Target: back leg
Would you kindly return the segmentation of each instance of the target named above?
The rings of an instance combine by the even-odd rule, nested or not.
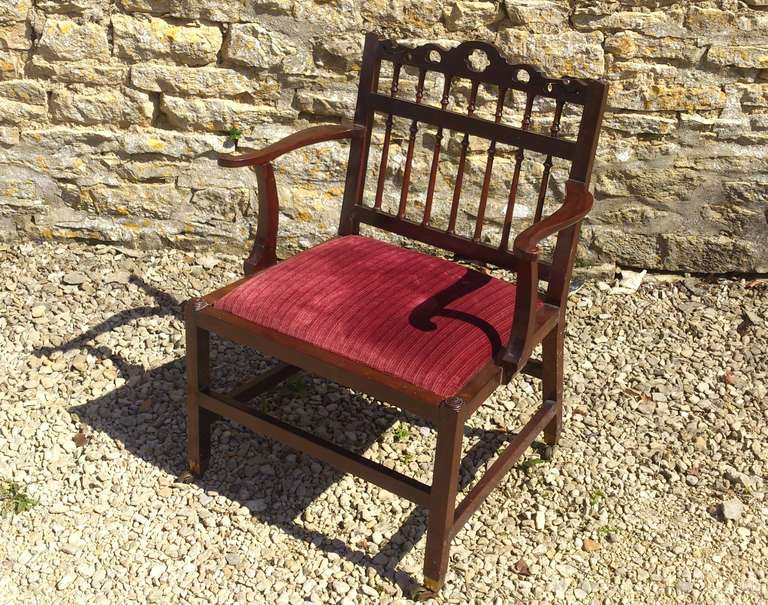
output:
[[[564,326],[558,324],[544,339],[542,343],[542,392],[543,402],[549,401],[554,402],[556,409],[555,416],[545,428],[543,438],[548,447],[547,456],[551,458],[552,448],[558,443],[562,431],[563,401],[563,362]]]

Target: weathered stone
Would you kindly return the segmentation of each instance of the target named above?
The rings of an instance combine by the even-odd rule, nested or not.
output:
[[[423,37],[431,32],[436,25],[441,21],[444,3],[440,0],[366,0],[359,9],[364,21],[370,23],[375,23],[384,31],[397,38],[414,37]]]
[[[208,153],[219,152],[223,151],[224,138],[207,135],[198,135],[179,133],[164,129],[146,130],[135,133],[126,133],[120,139],[122,151],[130,155],[138,155],[153,154],[180,159],[187,159]]]
[[[0,50],[29,50],[32,46],[30,27],[28,23],[24,22],[18,22],[5,25],[0,25]]]
[[[475,1],[471,0],[466,0],[453,3],[445,8],[444,17],[445,26],[448,31],[470,30],[470,31],[491,25],[497,18],[499,12],[499,8],[495,2],[484,0]]]
[[[234,64],[247,66],[265,70],[273,70],[277,69],[287,72],[300,72],[306,69],[311,63],[309,52],[287,36],[275,30],[270,30],[257,24],[248,24],[244,25],[233,25],[230,30],[230,34],[224,50],[225,59]]]
[[[633,135],[642,134],[650,134],[665,135],[674,131],[678,123],[677,119],[660,116],[649,115],[634,113],[609,113],[605,115],[603,123],[605,127]]]
[[[768,42],[766,45],[760,46],[713,45],[707,53],[706,58],[708,62],[722,66],[733,66],[743,68],[747,68],[768,69]]]
[[[706,50],[697,46],[693,41],[670,38],[659,39],[632,32],[622,32],[608,37],[605,42],[605,51],[621,59],[628,59],[643,58],[681,60],[691,63],[699,61]]]
[[[504,10],[511,24],[515,26],[523,26],[532,31],[554,33],[561,31],[562,27],[567,27],[570,9],[569,3],[559,0],[504,0]]]
[[[532,34],[518,29],[509,29],[501,32],[499,41],[501,50],[511,61],[518,62],[532,63],[540,67],[550,76],[558,76],[579,74],[584,77],[596,77],[602,75],[604,67],[603,35],[599,33],[562,32],[558,34]]]
[[[131,160],[122,162],[116,167],[116,169],[120,177],[133,182],[150,182],[157,183],[162,182],[173,183],[180,172],[177,164],[168,160],[152,161],[141,161]]]
[[[109,0],[38,0],[34,3],[36,8],[47,13],[63,14],[82,15],[91,20],[100,20],[107,11],[109,4]]]
[[[118,57],[134,61],[140,61],[157,59],[168,60],[191,66],[206,65],[215,62],[217,54],[222,42],[222,34],[218,27],[202,25],[196,27],[175,23],[155,17],[132,17],[116,14],[111,19],[114,31],[115,52]]]
[[[347,73],[354,69],[359,69],[361,61],[362,48],[360,36],[356,34],[342,36],[325,37],[317,40],[314,50],[314,58],[316,66],[334,70],[340,73]]]
[[[191,200],[194,216],[201,220],[217,220],[233,222],[247,214],[251,201],[251,190],[246,188],[232,188],[228,189],[211,188],[195,191]]]
[[[37,50],[42,58],[53,61],[71,61],[87,60],[108,61],[110,57],[110,52],[106,29],[99,24],[87,22],[80,24],[70,19],[49,17],[45,22],[42,35],[38,45]]]
[[[191,18],[230,23],[237,22],[257,21],[266,13],[286,15],[291,15],[293,3],[291,0],[262,0],[258,2],[222,2],[218,0],[170,0],[170,6],[169,13],[176,17],[187,19]]]
[[[0,214],[14,214],[23,210],[39,208],[44,204],[43,198],[39,194],[34,180],[26,179],[8,178],[0,175]],[[4,167],[0,166],[0,170]]]
[[[146,94],[130,89],[83,88],[59,89],[52,94],[50,103],[51,115],[54,121],[84,125],[107,124],[129,126],[147,126],[151,124],[154,109],[154,105]]]
[[[289,113],[283,112],[272,106],[260,106],[247,103],[217,99],[183,99],[164,95],[161,101],[160,110],[171,126],[184,130],[191,130],[226,133],[234,126],[244,129],[248,129],[271,122],[278,118],[291,118],[295,116]]]
[[[115,65],[105,64],[88,61],[66,62],[49,62],[35,55],[28,67],[29,75],[37,78],[44,79],[50,82],[72,84],[85,84],[97,86],[117,86],[125,82],[128,67],[124,65]]]
[[[34,121],[45,120],[47,113],[47,97],[45,89],[40,82],[25,80],[8,80],[0,83],[0,123],[7,124],[19,124]]]
[[[317,88],[298,90],[293,105],[301,112],[315,115],[342,118],[351,115],[354,111],[356,96],[353,85],[343,85],[337,88]]]
[[[0,81],[21,78],[24,74],[24,55],[23,51],[6,51],[0,50]]]
[[[189,201],[190,192],[171,185],[124,184],[118,187],[110,187],[101,185],[82,189],[80,201],[77,208],[86,210],[95,214],[104,214],[122,216],[131,216],[162,219],[169,219],[179,212],[180,207]]]
[[[20,132],[18,128],[10,127],[0,127],[0,144],[5,145],[14,145],[18,143],[20,139]]]
[[[149,91],[166,93],[173,96],[224,97],[232,97],[251,92],[256,89],[268,86],[269,82],[257,82],[231,69],[217,68],[198,68],[180,67],[157,64],[139,64],[131,66],[131,83],[138,88]],[[276,85],[272,82],[273,92]]]
[[[18,21],[24,21],[32,7],[32,0],[2,0],[0,3],[0,23]]]
[[[685,16],[685,8],[676,6],[669,6],[661,10],[650,12],[602,10],[598,7],[577,8],[573,16],[573,21],[576,28],[581,30],[596,31],[614,31],[621,32],[632,30],[639,32],[647,36],[664,37],[689,37],[690,34],[683,24]]]
[[[171,0],[118,0],[118,6],[123,10],[130,13],[135,12],[150,13],[160,15],[169,14],[171,9]]]

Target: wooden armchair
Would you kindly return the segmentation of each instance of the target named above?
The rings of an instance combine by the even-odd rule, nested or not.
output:
[[[258,178],[259,212],[256,240],[245,264],[246,277],[208,295],[188,302],[185,307],[188,379],[188,462],[191,473],[202,474],[209,458],[211,422],[223,416],[372,482],[429,510],[423,585],[416,597],[433,596],[445,582],[451,539],[540,433],[548,446],[556,445],[562,429],[563,342],[566,302],[580,223],[593,204],[588,187],[608,87],[601,81],[547,78],[531,65],[510,65],[491,45],[470,41],[448,51],[431,43],[414,49],[368,34],[365,43],[354,124],[310,127],[256,152],[221,156],[221,166],[255,168]],[[427,485],[247,406],[247,402],[301,368],[393,404],[432,423],[438,431],[432,485]],[[351,145],[338,237],[278,263],[276,248],[279,208],[272,161],[285,153],[313,143],[349,138]],[[506,384],[518,371],[541,379],[544,402],[463,500],[455,506],[464,424],[498,386]],[[209,336],[210,331],[280,359],[282,363],[227,394],[212,391],[209,378]],[[490,245],[482,238],[497,143],[515,147],[514,168],[499,244]],[[489,140],[485,172],[472,237],[457,234],[457,219],[470,137]],[[438,228],[431,216],[444,128],[463,135],[447,228]],[[358,235],[362,223],[516,273],[516,285],[446,260]],[[419,124],[438,129],[420,221],[406,216],[415,140]],[[523,159],[528,152],[544,159],[533,223],[508,244]],[[397,212],[384,210],[382,191],[393,132],[393,115],[411,121]],[[373,200],[363,194],[376,113],[385,116],[381,164]],[[555,212],[542,216],[555,157],[570,163],[565,200]],[[498,93],[493,120],[475,115],[479,85],[492,85]],[[427,72],[443,74],[443,94],[438,107],[424,103],[424,83]],[[468,82],[468,109],[462,113],[447,110],[452,82]],[[398,96],[398,81],[403,67],[419,75],[413,102]],[[521,127],[512,127],[501,120],[509,98],[525,99]],[[538,102],[554,116],[545,135],[532,130],[532,113]],[[554,234],[556,238],[551,263],[540,260],[539,241]],[[560,135],[563,115],[576,116],[577,135],[571,140]],[[391,63],[392,77],[388,92],[379,93],[379,76],[384,63]],[[469,58],[478,51],[487,57],[487,67],[477,67]],[[542,359],[531,359],[532,350],[541,343]],[[540,279],[548,284],[540,294]]]

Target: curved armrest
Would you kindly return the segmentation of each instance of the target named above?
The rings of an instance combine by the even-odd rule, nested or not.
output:
[[[584,183],[569,179],[566,184],[566,199],[562,207],[549,216],[520,233],[514,241],[514,250],[516,254],[526,260],[535,260],[539,254],[538,244],[542,239],[559,232],[581,221],[591,209],[593,204],[593,198]]]
[[[308,128],[292,134],[260,150],[242,154],[224,154],[219,156],[219,165],[229,167],[255,166],[265,164],[286,153],[305,146],[327,141],[356,137],[361,136],[365,130],[362,126],[352,125],[323,125]]]

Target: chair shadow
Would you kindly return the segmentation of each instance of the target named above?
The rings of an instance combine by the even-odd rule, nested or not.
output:
[[[243,505],[260,496],[258,484],[269,480],[271,497],[290,491],[290,498],[282,498],[280,507],[250,513],[257,519],[328,553],[335,553],[358,565],[371,568],[382,578],[396,584],[406,593],[417,583],[415,577],[396,568],[426,532],[426,511],[416,506],[394,535],[388,537],[374,554],[296,522],[313,502],[344,475],[321,462],[324,471],[318,475],[310,468],[317,460],[297,452],[294,460],[285,460],[291,449],[243,429],[238,431],[234,422],[223,420],[214,424],[210,467],[204,476],[193,481],[201,489],[215,492]],[[180,358],[148,371],[122,358],[105,347],[88,344],[94,337],[137,319],[152,316],[172,316],[181,320],[181,305],[176,299],[133,276],[132,281],[155,298],[157,306],[144,306],[120,312],[60,346],[38,348],[37,355],[83,348],[98,356],[108,356],[126,382],[123,386],[92,400],[70,408],[86,426],[122,443],[129,452],[177,478],[186,470],[185,396],[186,388],[184,359]],[[292,393],[279,386],[261,398],[279,396],[290,401],[305,400],[301,408],[305,428],[322,428],[328,399],[344,406],[346,414],[362,418],[351,440],[345,432],[321,435],[354,452],[362,454],[399,420],[426,427],[423,420],[369,400],[329,381],[314,380],[314,392]],[[216,369],[224,370],[226,381],[236,382],[267,368],[274,360],[211,335],[214,388],[221,388],[216,382]],[[478,471],[514,433],[466,427],[465,436],[480,438],[465,456],[460,473],[460,489],[468,487]],[[260,481],[259,473],[247,468],[242,460],[243,454],[268,460],[272,469],[271,476]],[[291,492],[290,477],[303,479],[304,489]],[[319,405],[307,405],[306,401],[319,395],[322,401]]]

